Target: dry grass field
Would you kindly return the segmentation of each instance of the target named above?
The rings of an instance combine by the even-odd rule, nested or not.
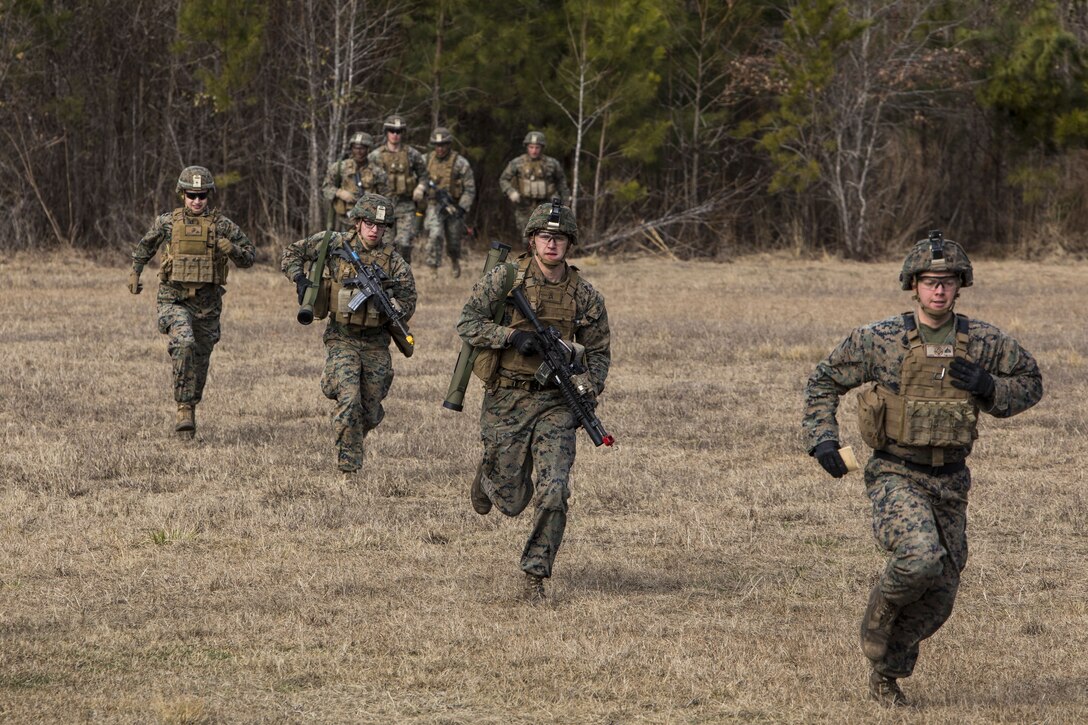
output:
[[[154,274],[139,298],[126,292],[123,261],[20,257],[0,263],[0,716],[3,722],[264,723],[612,723],[825,722],[1071,723],[1088,721],[1088,490],[1085,485],[1088,382],[1088,265],[981,262],[959,308],[1014,333],[1040,361],[1047,391],[1041,405],[1010,421],[985,420],[975,457],[969,531],[972,551],[955,613],[923,650],[918,671],[903,687],[916,706],[891,713],[866,700],[867,665],[856,643],[857,622],[883,557],[873,544],[860,473],[835,481],[804,453],[800,432],[801,389],[812,367],[855,325],[906,309],[910,299],[896,287],[898,267],[762,258],[704,265],[660,259],[580,260],[583,273],[606,295],[614,334],[614,366],[598,413],[619,442],[613,450],[595,449],[581,433],[567,536],[542,608],[519,603],[517,561],[531,519],[475,515],[466,496],[478,454],[479,383],[473,381],[463,414],[441,408],[458,345],[452,326],[482,259],[476,255],[461,280],[420,275],[416,357],[399,358],[385,421],[370,439],[364,484],[344,489],[335,477],[329,405],[319,392],[322,323],[297,325],[292,287],[268,263],[233,273],[195,441],[174,439],[169,363],[154,321]],[[848,442],[861,454],[849,395],[841,412]]]

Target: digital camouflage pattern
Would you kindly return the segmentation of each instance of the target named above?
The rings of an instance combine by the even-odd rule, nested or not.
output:
[[[353,225],[347,214],[352,206],[335,195],[339,189],[345,189],[357,199],[364,193],[386,194],[388,190],[388,179],[384,170],[370,163],[357,164],[352,157],[334,162],[328,166],[322,188],[323,198],[335,207],[337,231],[350,231]]]
[[[424,221],[424,226],[428,234],[428,242],[426,263],[433,268],[440,267],[443,254],[443,246],[446,255],[455,262],[460,259],[462,252],[462,245],[466,230],[464,215],[459,216],[443,213],[441,208],[434,198],[433,190],[428,191],[428,203]],[[476,195],[476,188],[471,163],[463,156],[450,150],[449,156],[453,157],[451,175],[460,191],[459,195],[453,197],[458,206],[467,214],[471,208]],[[429,169],[433,163],[441,163],[431,151],[425,159]],[[451,191],[442,178],[432,177],[438,187]]]
[[[871,458],[865,470],[866,492],[872,504],[874,535],[879,546],[891,555],[880,580],[881,591],[888,601],[900,608],[893,623],[885,657],[873,664],[875,670],[884,676],[899,678],[912,675],[919,653],[920,643],[938,630],[951,614],[968,553],[966,530],[968,494],[971,483],[970,471],[966,467],[956,473],[936,476],[917,472],[897,463]]]
[[[867,382],[876,382],[898,394],[900,390],[900,373],[903,360],[908,351],[907,334],[902,314],[854,330],[827,358],[818,364],[805,389],[806,404],[803,425],[810,451],[823,441],[840,440],[836,415],[839,396]],[[979,401],[981,411],[1000,418],[1012,416],[1033,406],[1042,396],[1041,374],[1033,357],[1013,339],[988,323],[970,318],[968,355],[994,377],[996,386],[993,401]]]
[[[557,389],[533,390],[492,385],[485,392],[481,415],[481,439],[485,448],[479,470],[483,489],[498,509],[507,516],[517,516],[532,500],[535,508],[534,523],[521,558],[521,568],[527,573],[549,577],[565,530],[570,471],[575,459],[577,424]],[[500,265],[477,282],[456,326],[461,339],[474,347],[505,349],[514,305],[507,302],[502,324],[494,324],[491,309],[503,296],[504,267]],[[610,365],[610,331],[603,297],[580,276],[575,296],[574,340],[585,346],[589,380],[597,393],[603,390]],[[499,375],[514,383],[526,383],[532,376],[512,375],[501,369]],[[530,264],[528,274],[540,275],[535,261]]]
[[[514,206],[515,222],[518,236],[521,235],[533,211],[540,203],[551,200],[552,195],[560,196],[563,205],[570,206],[571,194],[565,174],[559,161],[553,157],[542,154],[535,161],[526,153],[513,158],[506,166],[500,176],[499,183],[502,193],[508,197],[512,191],[518,192],[520,198]],[[528,179],[523,178],[529,168],[539,169],[539,173],[533,171],[534,180],[542,180],[547,191],[534,195],[523,193]]]
[[[899,277],[901,290],[912,290],[916,276],[925,272],[944,273],[950,272],[958,275],[961,280],[961,288],[973,286],[973,267],[966,253],[959,244],[951,240],[944,240],[939,231],[934,230],[932,239],[918,241],[906,257]]]
[[[572,246],[577,243],[579,232],[575,217],[572,210],[567,206],[560,206],[559,219],[557,223],[552,222],[553,203],[547,202],[536,207],[530,215],[523,229],[522,236],[527,237],[539,231],[545,231],[566,234],[569,238]]]
[[[920,472],[902,464],[873,457],[864,471],[866,490],[872,504],[874,537],[890,557],[879,584],[885,598],[901,609],[893,623],[886,656],[873,663],[875,672],[888,677],[907,677],[913,672],[921,641],[935,633],[951,614],[960,578],[967,559],[966,515],[971,476],[966,466],[946,473]],[[809,452],[824,441],[841,441],[836,416],[839,398],[848,391],[867,382],[876,382],[899,394],[902,362],[908,352],[907,331],[902,314],[855,329],[831,354],[817,365],[806,386],[803,425]],[[967,354],[994,377],[995,391],[992,400],[977,400],[981,411],[1000,418],[1012,416],[1033,406],[1043,395],[1041,375],[1034,358],[1012,338],[990,324],[973,319],[969,321]]]
[[[404,191],[397,193],[392,178],[394,171],[386,167],[383,157],[384,144],[370,152],[367,163],[386,172],[387,179],[385,196],[392,200],[395,206],[396,225],[395,236],[392,242],[400,255],[407,261],[411,260],[412,241],[422,228],[422,216],[417,216],[415,203],[412,198],[412,193],[416,184],[421,183],[425,185],[429,178],[423,154],[413,147],[402,143],[401,148],[407,150],[408,164],[407,174],[414,179],[414,183],[408,185]]]
[[[221,335],[220,320],[224,287],[213,284],[201,285],[192,292],[183,284],[160,281],[157,297],[157,325],[159,332],[168,336],[168,351],[173,364],[175,402],[197,404],[202,398],[212,352]],[[213,210],[206,210],[204,214],[213,218],[216,238],[231,241],[230,259],[239,269],[252,266],[255,256],[254,245],[235,223]],[[155,255],[161,246],[172,238],[173,211],[158,216],[132,253],[133,268],[140,272]]]
[[[214,178],[211,173],[207,168],[200,166],[189,166],[182,170],[179,176],[175,191],[179,193],[187,191],[204,192],[209,192],[215,190],[215,185]]]
[[[383,401],[390,389],[394,375],[389,348],[391,337],[385,328],[365,328],[359,325],[338,323],[331,319],[323,335],[326,352],[326,360],[321,379],[321,393],[335,403],[332,418],[335,430],[338,470],[348,472],[361,470],[364,459],[364,439],[384,418]],[[350,266],[331,252],[342,245],[350,245],[358,254],[365,265],[373,262],[379,253],[389,253],[389,264],[385,271],[393,283],[387,293],[401,307],[407,321],[415,311],[417,298],[414,280],[409,265],[389,244],[382,244],[372,250],[366,250],[357,234],[353,231],[346,233],[334,233],[330,242],[328,259],[329,269],[333,277],[342,274],[341,265]],[[304,264],[314,262],[325,233],[321,232],[287,246],[281,258],[281,270],[290,281],[304,269]]]

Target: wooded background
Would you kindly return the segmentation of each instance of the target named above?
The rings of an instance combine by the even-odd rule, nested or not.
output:
[[[91,250],[129,249],[156,215],[173,207],[175,178],[186,164],[208,165],[220,190],[216,203],[262,247],[271,248],[325,225],[319,189],[323,172],[357,129],[380,135],[383,116],[398,111],[411,123],[406,142],[423,149],[434,124],[448,125],[474,167],[481,194],[469,219],[481,238],[512,235],[512,216],[496,180],[530,128],[548,133],[548,153],[561,159],[576,190],[575,204],[587,248],[603,252],[666,246],[680,256],[723,258],[754,251],[831,252],[860,260],[896,254],[933,226],[977,252],[1031,257],[1088,253],[1088,210],[1084,198],[1088,134],[1088,7],[1085,0],[510,0],[500,4],[485,0],[0,0],[0,202],[7,211],[0,228],[0,249],[13,250],[51,245]]]

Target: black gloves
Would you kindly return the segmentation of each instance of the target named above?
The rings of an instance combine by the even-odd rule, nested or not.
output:
[[[811,455],[816,458],[825,471],[835,478],[842,478],[847,472],[847,467],[839,451],[839,442],[833,441],[825,441],[819,444],[812,450]]]
[[[949,366],[949,373],[953,379],[951,383],[954,387],[971,392],[975,396],[986,399],[992,398],[995,390],[995,383],[993,377],[978,364],[962,358],[955,358]]]
[[[305,293],[307,289],[313,286],[305,274],[300,271],[294,278],[294,282],[296,285],[296,289],[298,297],[298,304],[302,304]]]
[[[534,333],[523,330],[515,330],[511,335],[509,341],[510,346],[516,349],[522,356],[531,356],[539,351]]]

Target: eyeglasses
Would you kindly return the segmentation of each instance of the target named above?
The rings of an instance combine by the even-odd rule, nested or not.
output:
[[[920,277],[918,280],[919,286],[926,288],[928,290],[934,290],[940,287],[947,290],[958,287],[960,280],[956,277]]]
[[[557,246],[569,242],[569,237],[562,235],[554,235],[547,233],[536,233],[536,239],[544,245],[548,245],[553,243]]]
[[[391,133],[397,134],[399,135],[403,133],[404,129],[397,129],[391,128],[386,130],[388,131],[386,132]]]
[[[190,199],[206,199],[208,196],[208,192],[185,192],[185,196]]]

